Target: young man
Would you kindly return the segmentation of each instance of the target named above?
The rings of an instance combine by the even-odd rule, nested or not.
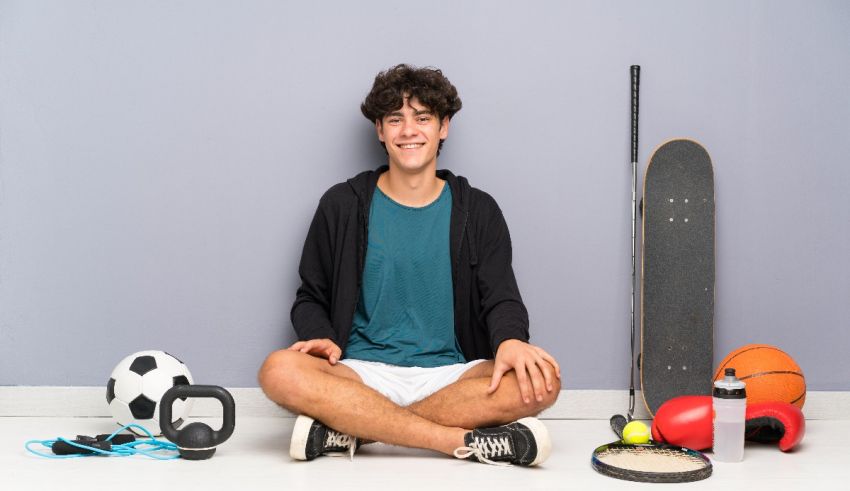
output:
[[[321,199],[306,239],[299,270],[302,282],[290,315],[299,340],[287,349],[271,353],[260,370],[259,381],[268,398],[299,415],[293,430],[290,453],[295,460],[310,460],[326,453],[351,452],[368,441],[428,449],[481,462],[536,466],[549,456],[551,444],[546,427],[533,416],[554,403],[560,391],[560,367],[546,351],[528,343],[528,315],[521,299],[511,265],[511,241],[502,213],[493,198],[445,170],[437,170],[437,156],[449,130],[450,118],[462,107],[455,88],[438,70],[399,65],[379,74],[360,109],[374,126],[388,157],[388,165],[359,175],[329,189]]]

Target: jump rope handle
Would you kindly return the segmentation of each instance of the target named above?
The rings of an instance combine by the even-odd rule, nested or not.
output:
[[[126,434],[116,434],[111,440],[107,441],[109,434],[101,434],[94,437],[80,435],[70,442],[105,451],[112,451],[112,445],[119,445],[129,443],[135,441],[134,435]],[[95,453],[93,450],[78,447],[61,440],[57,440],[51,445],[51,449],[55,455],[75,455],[73,454],[85,455]]]

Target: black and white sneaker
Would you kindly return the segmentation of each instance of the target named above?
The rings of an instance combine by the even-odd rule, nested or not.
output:
[[[340,456],[347,454],[353,459],[354,451],[360,446],[357,438],[334,430],[319,421],[304,415],[299,415],[293,428],[290,447],[290,456],[297,460],[312,460],[321,455]]]
[[[537,418],[527,417],[506,425],[495,427],[476,429],[466,434],[464,438],[465,446],[454,450],[455,457],[463,459],[473,457],[479,462],[497,465],[508,465],[535,466],[545,461],[551,453],[551,442],[547,428]]]

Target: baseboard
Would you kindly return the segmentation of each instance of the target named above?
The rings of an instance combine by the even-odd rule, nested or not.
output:
[[[0,386],[0,417],[109,417],[104,387],[4,386]],[[607,419],[614,414],[624,414],[628,407],[628,390],[563,390],[555,405],[542,413],[540,417],[546,419]],[[811,420],[830,419],[850,419],[850,391],[809,391],[807,395],[804,411],[806,418]],[[237,402],[237,415],[251,417],[294,417],[290,413],[268,400],[259,388],[228,388]],[[211,399],[196,399],[191,416],[199,417],[221,415],[220,403]],[[639,392],[636,397],[635,417],[639,419],[650,419]]]

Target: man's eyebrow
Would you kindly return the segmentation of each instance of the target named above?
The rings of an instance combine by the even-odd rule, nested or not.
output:
[[[414,110],[414,116],[427,115],[433,115],[434,113],[431,109],[421,109],[419,110]],[[384,117],[403,117],[404,115],[400,110],[396,110],[385,115]]]

